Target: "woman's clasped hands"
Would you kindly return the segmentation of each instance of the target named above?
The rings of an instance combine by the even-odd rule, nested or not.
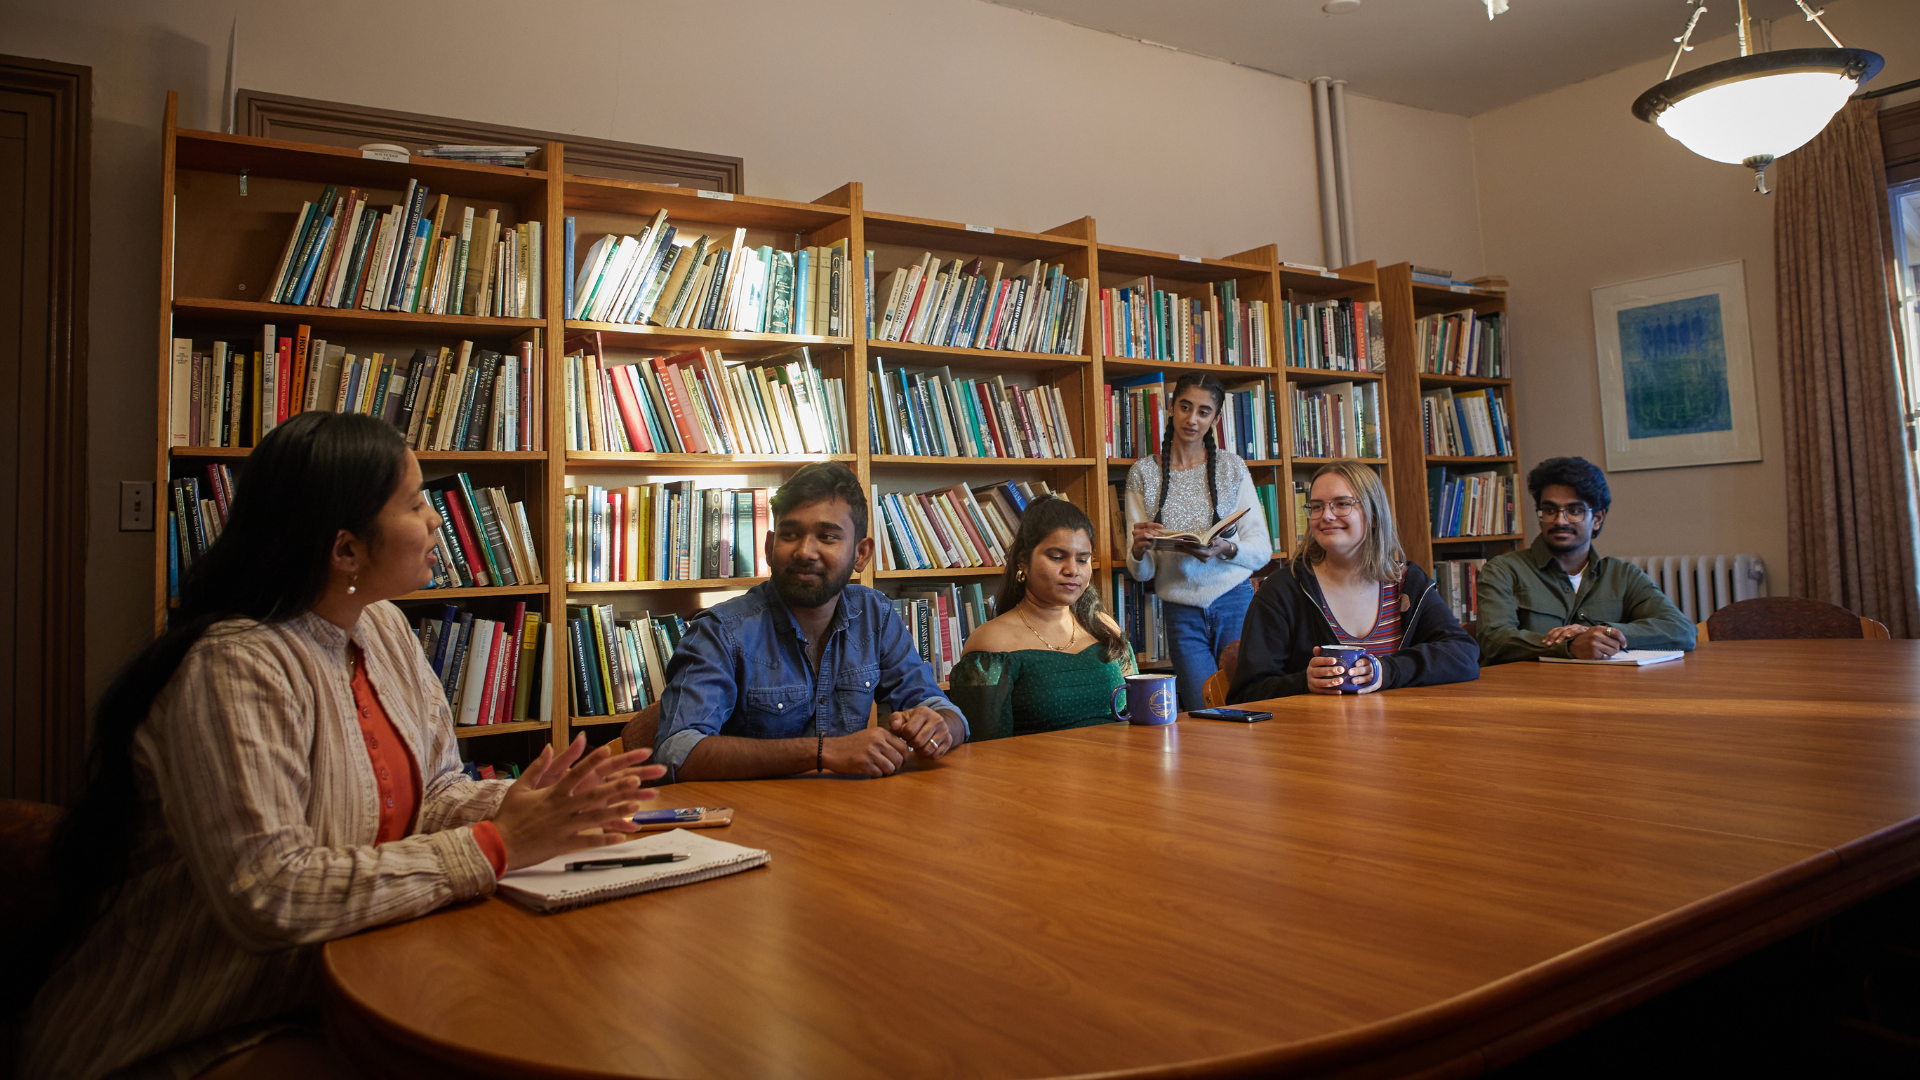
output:
[[[579,736],[557,758],[549,745],[509,788],[493,820],[506,849],[508,870],[524,868],[574,850],[623,842],[641,830],[630,818],[656,793],[641,789],[642,782],[665,774],[664,766],[642,764],[653,752],[648,747],[615,755],[605,746],[586,753],[584,736]]]

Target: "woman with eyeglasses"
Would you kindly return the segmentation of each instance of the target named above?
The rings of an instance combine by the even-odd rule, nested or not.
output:
[[[1456,620],[1426,572],[1405,558],[1399,545],[1383,485],[1371,467],[1353,461],[1335,461],[1317,470],[1307,499],[1307,536],[1300,555],[1267,577],[1248,612],[1228,701],[1243,702],[1308,693],[1365,693],[1398,687],[1466,681],[1478,678],[1479,647]],[[1363,656],[1350,667],[1341,663],[1338,651],[1358,649]]]
[[[1159,453],[1135,462],[1127,477],[1123,508],[1131,536],[1128,568],[1136,582],[1152,580],[1161,603],[1181,711],[1203,706],[1203,684],[1218,670],[1217,658],[1227,645],[1241,638],[1243,620],[1253,597],[1250,575],[1271,561],[1271,547],[1248,468],[1238,455],[1218,448],[1214,433],[1227,390],[1211,375],[1185,374],[1176,382],[1169,401],[1165,435]],[[1163,533],[1202,532],[1244,508],[1251,508],[1247,517],[1207,545],[1185,543],[1157,550],[1152,540]]]

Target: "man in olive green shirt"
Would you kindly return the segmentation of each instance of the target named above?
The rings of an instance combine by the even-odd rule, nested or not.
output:
[[[1601,660],[1623,649],[1692,651],[1697,631],[1641,569],[1619,559],[1602,557],[1593,551],[1592,539],[1601,531],[1611,500],[1604,472],[1580,457],[1559,457],[1542,462],[1527,477],[1539,516],[1542,533],[1529,548],[1500,555],[1484,564],[1477,582],[1478,634],[1482,666],[1550,656]]]

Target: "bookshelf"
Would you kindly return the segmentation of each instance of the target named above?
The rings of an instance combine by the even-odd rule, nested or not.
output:
[[[1438,537],[1430,510],[1428,470],[1437,467],[1490,472],[1503,476],[1520,476],[1517,449],[1514,454],[1477,456],[1428,455],[1423,421],[1422,395],[1435,390],[1484,391],[1501,396],[1509,421],[1513,414],[1512,379],[1420,372],[1416,354],[1416,319],[1470,309],[1477,314],[1506,314],[1505,294],[1462,286],[1434,286],[1413,281],[1411,264],[1401,263],[1378,269],[1378,287],[1386,322],[1388,357],[1386,378],[1395,480],[1390,490],[1403,545],[1410,559],[1431,571],[1436,560],[1485,558],[1512,550],[1524,542],[1524,526],[1487,535]],[[1524,514],[1524,489],[1516,492],[1516,513]]]
[[[432,161],[381,162],[338,148],[179,129],[170,98],[164,128],[162,271],[156,478],[202,475],[210,464],[243,470],[247,447],[167,446],[171,342],[175,338],[253,340],[264,325],[295,326],[364,348],[438,346],[465,340],[500,351],[536,338],[545,355],[544,450],[417,452],[429,479],[462,471],[525,502],[545,579],[538,585],[425,590],[399,599],[412,617],[450,601],[491,617],[521,601],[563,629],[568,602],[613,605],[621,616],[691,614],[749,589],[764,577],[713,577],[667,581],[566,582],[564,496],[571,488],[691,480],[704,487],[772,487],[821,456],[847,464],[868,492],[918,492],[1009,480],[1041,480],[1085,509],[1095,526],[1096,582],[1112,605],[1115,496],[1134,458],[1106,455],[1106,385],[1118,379],[1206,371],[1234,389],[1260,385],[1271,400],[1278,451],[1248,460],[1257,485],[1275,485],[1281,524],[1275,559],[1292,554],[1297,528],[1290,489],[1325,460],[1292,455],[1294,414],[1287,388],[1369,383],[1381,386],[1381,453],[1364,459],[1386,478],[1410,557],[1429,565],[1436,549],[1425,514],[1424,472],[1429,464],[1515,466],[1512,460],[1425,458],[1419,424],[1421,391],[1436,386],[1510,392],[1511,380],[1417,374],[1413,369],[1413,319],[1464,305],[1503,312],[1504,299],[1488,293],[1465,298],[1413,285],[1405,267],[1355,266],[1323,271],[1284,265],[1272,244],[1218,258],[1103,244],[1090,217],[1036,232],[866,209],[861,184],[851,182],[808,203],[569,174],[561,144],[547,144],[523,169]],[[508,318],[293,306],[261,300],[299,206],[325,184],[355,185],[395,201],[410,177],[450,194],[454,205],[496,210],[503,225],[539,221],[545,232],[538,317]],[[845,381],[848,452],[830,455],[576,451],[567,444],[564,357],[589,339],[613,361],[705,348],[746,364],[804,346],[822,374]],[[639,233],[663,210],[676,227],[697,232],[745,230],[747,244],[790,252],[846,241],[847,300],[841,334],[778,334],[566,319],[565,288],[598,235]],[[878,294],[889,273],[927,256],[1015,268],[1036,260],[1088,282],[1086,321],[1078,352],[1031,352],[882,340],[868,334],[868,289]],[[1054,458],[960,457],[875,452],[866,403],[876,358],[888,372],[948,370],[960,379],[1002,379],[1012,387],[1057,389],[1075,456]],[[1104,336],[1100,292],[1146,277],[1172,296],[1198,300],[1230,283],[1238,299],[1267,304],[1266,367],[1117,355]],[[1334,370],[1295,363],[1283,318],[1285,302],[1342,301],[1381,302],[1387,361],[1385,372]],[[579,728],[608,738],[632,715],[570,716],[564,632],[555,646],[555,715],[549,719],[460,729],[490,757],[530,757],[542,740],[564,745]],[[878,557],[856,579],[887,593],[940,582],[976,583],[991,593],[1001,568],[882,569]],[[155,626],[166,624],[168,539],[164,523],[155,533]],[[1518,536],[1437,542],[1442,552],[1504,551]],[[575,219],[575,265],[566,266],[563,227]]]

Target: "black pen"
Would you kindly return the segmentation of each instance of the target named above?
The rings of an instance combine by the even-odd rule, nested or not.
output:
[[[581,861],[568,863],[564,868],[568,871],[579,871],[633,867],[684,861],[691,857],[686,854],[657,854],[631,858]]]

